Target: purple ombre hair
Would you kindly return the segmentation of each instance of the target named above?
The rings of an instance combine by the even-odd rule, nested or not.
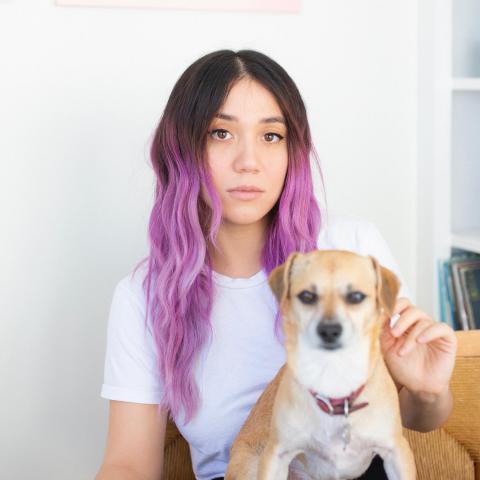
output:
[[[283,68],[268,56],[253,50],[218,50],[201,57],[188,67],[175,84],[154,135],[151,150],[151,160],[157,178],[154,203],[149,220],[150,254],[139,263],[133,273],[143,262],[148,262],[148,270],[143,281],[143,287],[146,293],[146,326],[150,313],[152,330],[158,354],[158,370],[163,383],[163,395],[158,409],[167,409],[173,420],[182,406],[185,413],[185,424],[189,422],[197,410],[199,403],[199,393],[194,376],[194,365],[198,355],[212,333],[210,318],[214,294],[211,261],[207,247],[208,242],[217,249],[215,239],[222,219],[222,206],[212,181],[205,155],[208,128],[214,116],[220,109],[233,85],[245,76],[260,83],[274,95],[286,120],[287,130],[288,165],[282,193],[268,215],[270,220],[261,259],[263,268],[267,275],[277,266],[285,262],[289,254],[294,251],[306,252],[316,249],[321,219],[320,209],[314,195],[310,162],[310,153],[316,161],[323,187],[323,178],[316,152],[313,145],[304,102],[294,82]],[[280,313],[278,309],[272,328],[279,342],[283,343]],[[202,187],[210,196],[212,208],[208,206],[201,196]]]

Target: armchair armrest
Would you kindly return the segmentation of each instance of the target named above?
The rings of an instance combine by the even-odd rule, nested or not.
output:
[[[451,415],[442,427],[431,432],[425,433],[418,432],[404,428],[404,433],[408,440],[415,456],[419,480],[440,480],[444,479],[467,480],[480,480],[480,330],[455,331],[458,342],[457,356],[450,386],[452,391],[454,405]]]

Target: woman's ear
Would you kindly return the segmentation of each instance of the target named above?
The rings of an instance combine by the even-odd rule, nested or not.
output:
[[[397,276],[390,270],[385,267],[381,266],[375,257],[369,255],[373,265],[376,281],[376,289],[377,309],[384,312],[388,317],[392,316],[397,297],[400,287],[400,282]]]
[[[290,288],[292,268],[295,258],[298,254],[298,252],[292,252],[284,263],[272,270],[269,276],[268,281],[269,285],[275,296],[279,305],[281,305],[285,299],[290,298]]]

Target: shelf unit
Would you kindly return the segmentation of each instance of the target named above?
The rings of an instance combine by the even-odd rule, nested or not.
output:
[[[428,0],[428,4],[420,7],[419,39],[420,51],[419,72],[420,94],[427,92],[431,96],[426,100],[419,99],[419,142],[426,136],[430,139],[424,142],[428,147],[419,148],[419,162],[425,161],[425,167],[419,167],[419,204],[423,202],[429,206],[419,207],[422,213],[419,223],[419,237],[425,234],[425,239],[419,238],[419,254],[427,257],[419,259],[418,267],[427,269],[433,284],[433,311],[439,319],[438,261],[450,257],[452,247],[480,253],[480,0]],[[425,186],[426,199],[422,198],[422,181]],[[421,65],[423,51],[423,61],[431,59],[427,66]],[[428,114],[422,113],[422,108],[428,110]],[[434,245],[429,253],[428,245]]]
[[[451,238],[451,245],[454,247],[470,251],[477,253],[480,253],[480,229],[475,229],[470,231],[465,231],[461,233],[452,233]]]

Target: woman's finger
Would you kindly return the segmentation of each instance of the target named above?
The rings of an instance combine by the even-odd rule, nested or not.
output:
[[[418,339],[418,342],[425,344],[433,341],[440,338],[444,338],[448,344],[453,347],[453,351],[456,351],[458,341],[454,331],[448,324],[441,322],[435,321],[433,325],[429,326],[424,332],[422,332]]]
[[[400,317],[397,321],[392,329],[392,336],[399,337],[415,323],[420,320],[425,319],[431,319],[427,314],[415,306],[411,306],[404,310]]]
[[[429,328],[432,324],[434,320],[424,318],[415,323],[414,325],[410,330],[407,335],[404,343],[402,347],[398,351],[399,355],[404,355],[408,353],[413,349],[417,342],[418,337]]]

